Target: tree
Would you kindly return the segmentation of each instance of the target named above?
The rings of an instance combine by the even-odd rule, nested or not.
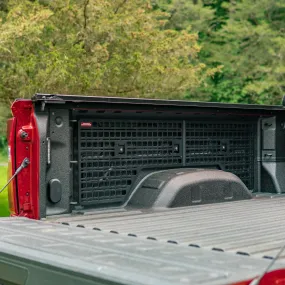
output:
[[[154,5],[164,11],[168,11],[172,16],[167,24],[170,28],[181,30],[189,28],[200,35],[198,41],[202,49],[199,55],[199,60],[209,67],[223,66],[222,70],[205,81],[204,85],[186,93],[186,97],[192,99],[224,102],[247,103],[267,103],[271,104],[280,103],[284,87],[285,39],[285,2],[281,0],[239,0],[235,1],[223,0],[195,0],[191,1],[181,0],[156,0]]]
[[[6,7],[9,9],[9,13],[4,13],[2,12],[0,20],[0,101],[6,103],[10,103],[15,97],[25,97],[30,90],[31,92],[31,83],[34,77],[36,70],[35,65],[36,67],[35,57],[36,53],[35,48],[40,43],[44,28],[44,24],[52,14],[50,10],[43,7],[37,3],[33,3],[29,1],[13,0],[14,1],[9,1]]]
[[[184,98],[194,100],[246,103],[279,103],[284,91],[285,67],[285,1],[278,0],[134,0],[0,0],[0,101],[8,106],[15,97],[30,97],[34,92],[141,97]]]
[[[224,3],[224,7],[228,9],[229,13],[229,19],[226,25],[215,34],[216,45],[212,45],[212,56],[211,61],[222,63],[224,67],[223,75],[217,78],[213,88],[212,99],[219,101],[243,102],[248,103],[267,103],[271,104],[280,103],[281,97],[283,92],[285,76],[285,13],[285,2],[281,0],[261,0],[257,1],[249,0],[245,0],[228,3]]]
[[[9,12],[6,18],[2,18],[2,23],[0,29],[0,47],[2,54],[0,73],[1,83],[0,90],[5,98],[26,97],[36,92],[61,93],[74,93],[91,95],[134,96],[174,98],[183,97],[185,89],[195,89],[208,74],[212,74],[215,70],[207,70],[204,64],[200,63],[198,59],[199,46],[197,42],[197,34],[186,31],[177,31],[163,28],[169,15],[160,11],[154,11],[148,1],[141,0],[133,1],[122,0],[74,1],[42,1],[14,0],[9,2]]]
[[[198,55],[199,61],[205,64],[205,65],[210,64],[212,68],[215,68],[216,72],[213,76],[218,76],[221,70],[221,64],[219,63],[207,62],[207,58],[211,58],[212,49],[211,42],[213,39],[213,33],[223,25],[225,20],[225,15],[224,11],[221,7],[222,0],[215,1],[207,0],[155,0],[153,4],[155,8],[166,12],[170,15],[166,24],[165,27],[180,31],[185,30],[194,32],[198,34],[198,42],[201,47],[201,51]],[[185,91],[185,97],[188,99],[200,101],[207,101],[211,100],[211,94],[208,89],[212,87],[212,78],[208,76],[207,80],[201,83],[207,84],[199,88]]]

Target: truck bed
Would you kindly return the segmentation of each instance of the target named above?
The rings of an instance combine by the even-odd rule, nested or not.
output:
[[[269,196],[263,195],[247,201],[221,203],[208,205],[195,206],[171,209],[164,209],[153,211],[147,211],[136,209],[112,209],[92,211],[75,214],[49,218],[49,221],[61,223],[74,227],[79,227],[126,236],[130,236],[140,239],[151,239],[159,242],[165,242],[203,248],[210,250],[223,251],[236,254],[247,255],[259,258],[271,258],[275,256],[278,251],[285,241],[285,220],[283,216],[285,213],[285,197],[281,195],[277,195]],[[285,261],[285,253],[280,258]]]
[[[74,227],[68,227],[61,224],[32,220],[25,218],[2,218],[0,222],[0,284],[38,285],[41,279],[45,285],[64,284],[89,285],[99,284],[104,285],[194,285],[202,284],[213,285],[226,285],[235,283],[242,280],[250,280],[262,273],[269,264],[270,260],[250,257],[186,246],[158,242],[150,240]],[[284,267],[284,263],[277,261],[271,269],[279,269]]]

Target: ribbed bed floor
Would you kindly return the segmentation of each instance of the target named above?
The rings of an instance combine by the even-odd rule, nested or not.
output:
[[[117,210],[85,212],[84,215],[69,215],[59,218],[54,217],[49,220],[68,224],[71,226],[77,226],[126,235],[136,236],[138,238],[146,238],[155,239],[159,241],[176,243],[217,250],[268,258],[275,256],[280,248],[285,242],[285,197],[263,198],[237,202],[232,202],[161,210],[157,210],[153,212],[140,210]],[[282,257],[285,259],[285,252]]]

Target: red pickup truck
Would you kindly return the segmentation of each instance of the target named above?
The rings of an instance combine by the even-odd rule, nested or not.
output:
[[[8,121],[9,177],[13,178],[8,188],[11,217],[0,219],[0,284],[135,284],[249,284],[254,280],[252,284],[285,284],[285,256],[280,251],[285,242],[285,206],[285,112],[283,106],[266,106],[191,102],[61,95],[35,94],[31,100],[19,99],[12,104],[13,117]],[[279,253],[278,260],[273,259]]]

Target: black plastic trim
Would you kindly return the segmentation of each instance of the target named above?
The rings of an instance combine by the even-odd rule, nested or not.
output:
[[[33,96],[32,99],[35,102],[55,103],[74,102],[78,103],[82,102],[105,103],[127,104],[131,104],[144,105],[142,104],[151,105],[176,106],[196,107],[221,108],[234,108],[239,109],[272,110],[284,110],[283,106],[273,105],[274,106],[266,105],[242,104],[221,103],[211,102],[193,102],[178,100],[167,100],[147,99],[112,97],[89,96],[75,95],[70,95],[48,94],[42,94],[38,93]]]

